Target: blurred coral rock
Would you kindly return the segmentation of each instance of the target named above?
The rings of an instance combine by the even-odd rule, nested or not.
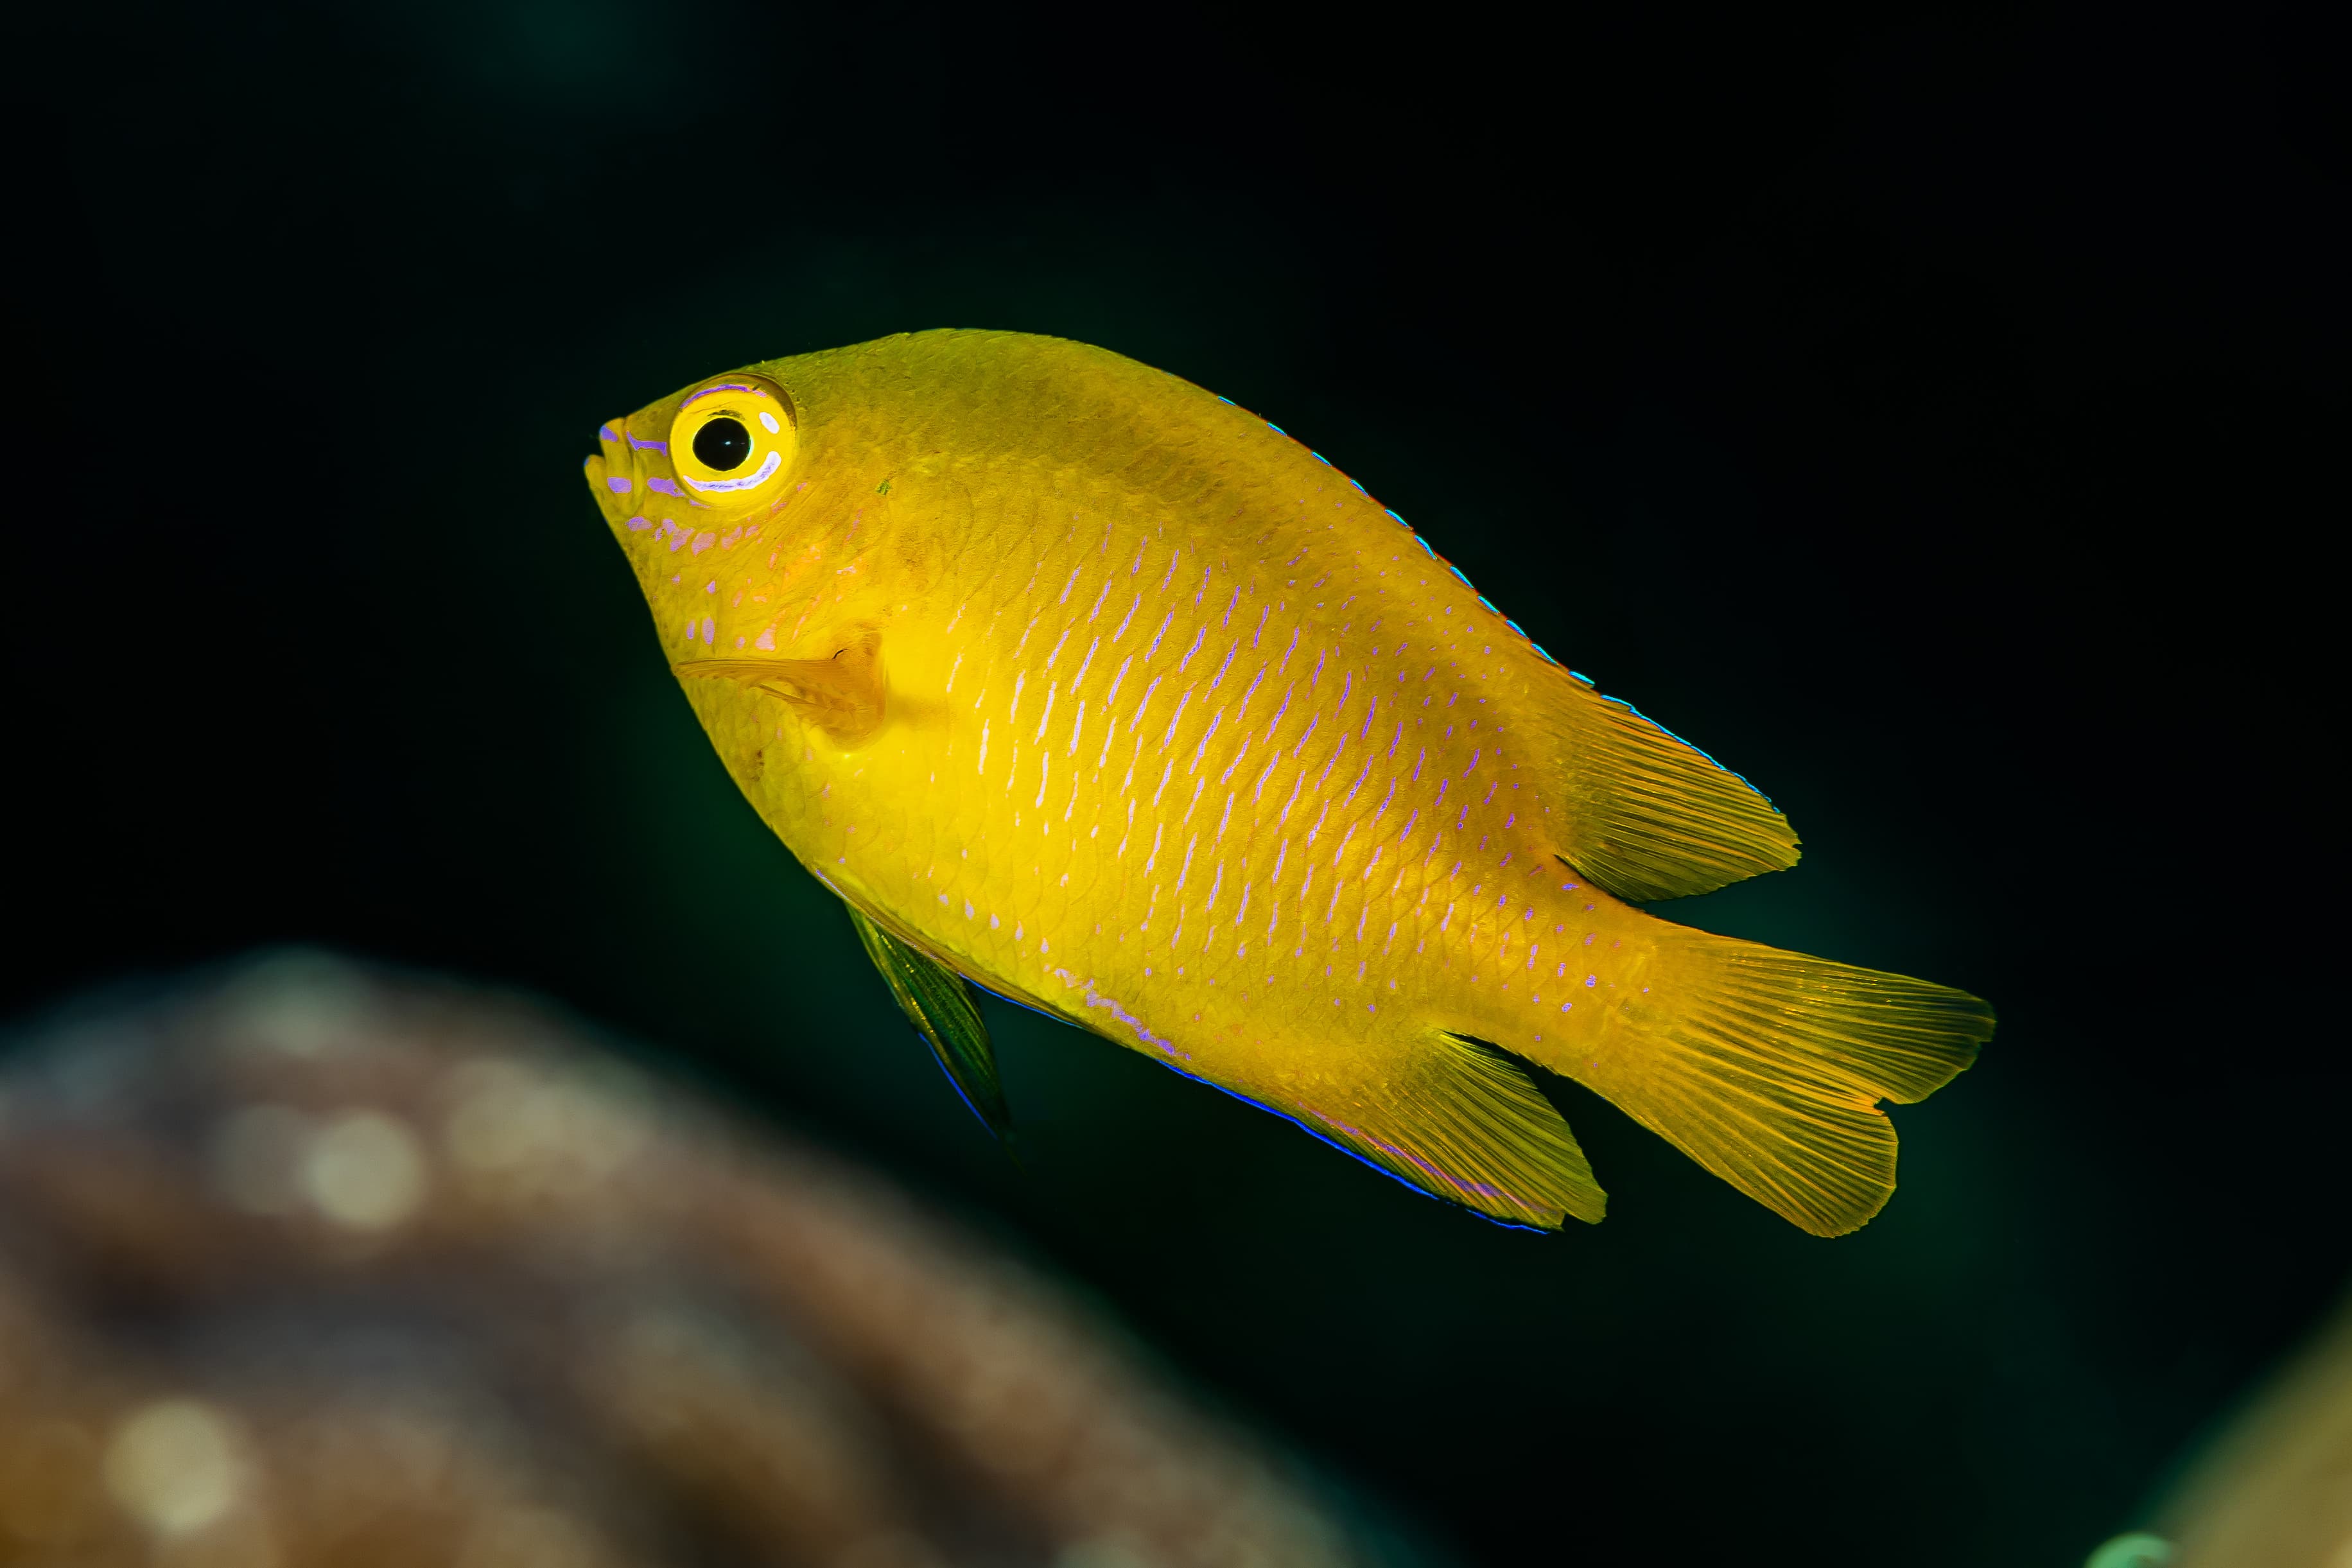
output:
[[[2164,1560],[2169,1568],[2352,1568],[2352,1299],[2347,1300],[2305,1349],[2279,1372],[2194,1463],[2159,1513],[2159,1522],[2178,1549]]]
[[[1249,1442],[1189,1409],[1059,1293],[840,1165],[686,1104],[520,1003],[389,978],[313,954],[271,957],[201,994],[61,1028],[14,1053],[0,1084],[0,1563],[98,1568],[147,1563],[196,1568],[604,1568],[609,1564],[1042,1565],[1045,1568],[1309,1567],[1362,1562],[1362,1547]]]

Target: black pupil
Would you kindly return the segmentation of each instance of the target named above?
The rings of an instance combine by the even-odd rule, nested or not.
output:
[[[735,418],[722,416],[709,421],[696,433],[691,446],[697,460],[714,472],[725,472],[738,468],[747,461],[751,450],[751,438],[746,427]]]

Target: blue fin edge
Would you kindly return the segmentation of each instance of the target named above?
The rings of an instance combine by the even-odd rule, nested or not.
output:
[[[1286,1121],[1377,1174],[1424,1198],[1461,1211],[1497,1227],[1542,1235],[1554,1234],[1540,1227],[1502,1219],[1435,1194],[1373,1162],[1287,1112],[1190,1072],[1167,1060],[1157,1062],[1167,1070]],[[965,976],[975,988],[994,998],[1066,1026],[1091,1033],[1077,1022],[996,991]]]

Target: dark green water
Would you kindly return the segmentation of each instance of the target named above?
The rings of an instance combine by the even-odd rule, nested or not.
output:
[[[16,295],[10,626],[12,1014],[112,978],[300,939],[543,990],[726,1097],[888,1169],[1092,1291],[1206,1394],[1317,1457],[1467,1560],[2067,1565],[2129,1523],[2238,1390],[2310,1325],[2347,1272],[2343,1031],[2331,994],[2339,848],[2313,679],[2331,596],[2309,533],[2341,530],[2346,172],[2305,37],[2235,14],[2007,10],[1901,26],[1837,16],[1733,27],[1690,11],[1560,33],[1286,31],[1247,13],[1066,16],[500,0],[478,6],[142,8],[52,17],[21,37],[14,228],[45,279]],[[1409,519],[1539,642],[1760,784],[1806,835],[1802,867],[1671,910],[1708,928],[1969,987],[2003,1018],[1979,1069],[1900,1116],[1902,1190],[1878,1223],[1835,1244],[1801,1236],[1572,1087],[1559,1092],[1613,1201],[1606,1226],[1548,1239],[1493,1228],[1382,1181],[1278,1121],[1084,1036],[990,1005],[1030,1170],[1011,1170],[898,1020],[842,915],[735,796],[660,661],[640,601],[576,474],[597,422],[729,363],[939,324],[1045,331],[1097,342],[1193,379],[1297,433]]]

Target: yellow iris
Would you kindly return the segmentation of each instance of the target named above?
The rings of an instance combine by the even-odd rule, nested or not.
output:
[[[741,514],[772,500],[791,465],[797,439],[792,405],[779,388],[763,378],[740,374],[722,377],[687,396],[669,428],[668,451],[676,473],[690,497],[721,516]]]

